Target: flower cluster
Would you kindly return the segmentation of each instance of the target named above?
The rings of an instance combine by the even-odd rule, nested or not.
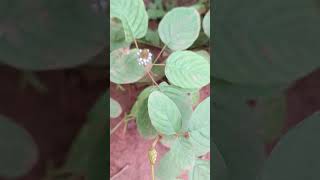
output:
[[[151,63],[152,61],[152,53],[148,50],[150,49],[139,49],[138,53],[137,51],[137,57],[138,55],[137,60],[139,65],[143,65],[145,66]]]

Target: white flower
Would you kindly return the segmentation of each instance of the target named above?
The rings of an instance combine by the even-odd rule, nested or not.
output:
[[[137,60],[139,65],[143,65],[145,66],[151,63],[152,61],[152,53],[148,50],[150,49],[139,49],[137,53]]]

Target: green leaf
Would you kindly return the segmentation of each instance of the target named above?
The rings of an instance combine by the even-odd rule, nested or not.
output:
[[[146,88],[142,91],[140,93],[137,98],[137,99],[132,108],[130,112],[130,115],[132,115],[136,117],[137,117],[138,112],[141,107],[142,107],[144,100],[146,100],[149,96],[151,93],[152,92],[157,89],[155,86],[150,86]],[[159,87],[165,86],[169,85],[165,82],[163,82],[159,84]]]
[[[312,180],[316,180],[320,179],[319,168],[320,170],[320,157],[319,159],[320,145],[318,139],[316,138],[320,136],[320,116],[319,112],[307,118],[289,131],[285,136],[280,139],[280,141],[274,149],[265,164],[260,180],[300,180],[305,179]]]
[[[190,97],[183,91],[176,87],[162,83],[159,85],[162,93],[170,98],[175,104],[178,108],[181,115],[182,120],[182,124],[181,131],[187,129],[189,120],[191,116],[192,112],[192,102]],[[134,106],[135,109],[139,109],[136,114],[137,114],[137,121],[138,129],[141,135],[146,138],[153,138],[157,134],[154,128],[151,123],[148,113],[147,108],[147,102],[146,100],[152,91],[159,89],[153,86],[150,86],[141,92]]]
[[[156,137],[157,133],[157,132],[154,126],[152,125],[149,114],[148,113],[148,99],[145,99],[142,103],[141,107],[138,112],[137,115],[136,120],[138,128],[140,135],[146,139],[152,139]]]
[[[87,116],[87,122],[83,126],[72,144],[70,152],[68,154],[67,159],[63,167],[66,172],[71,172],[78,175],[83,175],[84,171],[86,175],[89,173],[90,166],[89,168],[88,165],[91,160],[93,152],[100,151],[96,149],[101,141],[101,139],[105,140],[106,135],[106,131],[108,123],[107,119],[109,119],[109,115],[106,110],[109,105],[106,100],[110,95],[107,92],[100,97],[90,111]],[[104,156],[100,154],[102,160]]]
[[[164,86],[160,87],[162,93],[163,93],[173,101],[178,108],[180,113],[181,113],[182,123],[181,131],[186,131],[189,124],[189,121],[191,117],[193,109],[192,108],[192,101],[191,97],[187,95],[187,93],[180,88],[172,85],[167,85],[169,86]]]
[[[207,51],[203,50],[199,50],[199,51],[194,52],[200,55],[206,59],[207,59],[210,64],[210,55]]]
[[[231,82],[252,85],[276,85],[283,84],[287,85],[305,76],[318,69],[320,66],[319,55],[320,37],[317,32],[320,32],[319,13],[313,13],[318,11],[313,0],[285,0],[281,1],[275,0],[270,0],[263,3],[255,0],[244,0],[240,3],[236,0],[216,1],[215,4],[216,11],[214,17],[215,33],[220,35],[215,36],[214,42],[217,46],[214,47],[213,59],[215,59],[213,68],[214,76]]]
[[[156,175],[157,177],[162,180],[168,179],[172,179],[180,175],[181,171],[185,169],[190,168],[193,166],[194,162],[194,156],[192,148],[192,146],[189,141],[182,137],[179,137],[174,143],[171,147],[170,151],[168,152],[161,158],[160,162],[156,167],[156,171],[155,169]]]
[[[139,132],[141,136],[147,139],[149,139],[154,138],[157,134],[157,133],[156,129],[152,126],[150,118],[148,112],[148,98],[151,93],[157,89],[153,86],[150,86],[142,91],[139,95],[137,100],[134,106],[136,106],[137,109],[136,114],[136,121],[138,129]]]
[[[0,165],[0,177],[5,177],[9,179],[14,179],[18,177],[22,176],[29,172],[35,164],[38,159],[38,149],[33,139],[29,133],[23,128],[11,120],[4,116],[0,115],[0,160],[1,158]]]
[[[148,26],[148,17],[143,0],[111,0],[110,5],[110,17],[115,17],[121,20],[124,29],[126,40],[127,42],[131,42],[135,39],[138,39],[144,37],[147,32]]]
[[[204,86],[210,83],[210,67],[209,63],[206,59],[199,55],[193,52],[189,51],[178,51],[173,53],[168,57],[165,68],[165,72],[166,76],[171,83],[177,86],[184,88],[195,89],[199,89]]]
[[[210,161],[208,160],[197,159],[196,158],[195,163],[192,169],[189,173],[189,180],[209,180],[210,178]]]
[[[205,33],[209,38],[210,36],[210,10],[209,10],[204,17],[203,21],[203,25],[202,23],[203,26],[203,29]]]
[[[110,98],[110,117],[112,118],[116,118],[122,113],[122,109],[120,104],[115,100],[112,98]]]
[[[189,48],[195,41],[199,35],[200,29],[200,16],[196,9],[192,8],[182,7],[178,7],[180,8],[175,8],[170,11],[164,16],[159,25],[159,29],[158,29],[161,40],[171,49],[175,51],[179,50],[183,50]]]
[[[145,74],[145,70],[143,66],[140,66],[137,62],[137,57],[136,52],[137,54],[137,49],[130,50],[128,53],[127,50],[121,49],[119,49],[112,52],[111,51],[110,58],[110,80],[115,83],[118,84],[127,84],[135,82],[142,78]]]
[[[200,103],[196,108],[192,115],[190,122],[189,130],[190,134],[189,140],[194,146],[194,150],[196,155],[199,156],[203,155],[210,151],[210,97],[208,97]]]
[[[148,110],[152,125],[161,133],[168,135],[170,135],[174,134],[180,130],[182,124],[181,119],[181,115],[178,108],[174,102],[168,97],[162,93],[158,91],[155,91],[150,94],[148,101]]]
[[[130,43],[128,42],[126,42],[125,37],[124,31],[121,23],[117,22],[114,20],[110,20],[110,50],[111,52],[117,49],[122,48],[129,48]]]

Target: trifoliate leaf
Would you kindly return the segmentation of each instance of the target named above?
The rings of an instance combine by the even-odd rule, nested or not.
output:
[[[146,138],[147,139],[154,138],[157,134],[157,132],[153,126],[152,126],[150,118],[148,112],[148,98],[151,93],[157,89],[153,86],[150,86],[142,91],[139,95],[134,105],[135,110],[135,114],[132,114],[136,116],[136,120],[138,131],[142,137]]]

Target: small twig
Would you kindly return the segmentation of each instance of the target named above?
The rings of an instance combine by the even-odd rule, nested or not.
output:
[[[152,144],[152,146],[154,149],[159,140],[159,136],[158,135]]]
[[[128,116],[127,113],[123,119],[124,123],[123,134],[126,134],[127,126],[129,121],[136,118],[134,117],[136,116],[134,116],[130,114]]]
[[[159,86],[152,76],[148,70],[147,72],[150,78],[157,87],[159,88]]]
[[[152,180],[155,180],[155,176],[154,173],[155,175],[154,170],[154,164],[153,166],[152,164],[151,169]]]
[[[114,180],[119,176],[127,169],[128,169],[129,165],[127,163],[122,169],[110,178],[110,180]]]
[[[165,64],[151,64],[154,66],[165,66]]]
[[[125,135],[126,134],[128,123],[127,121],[124,122],[123,135]]]
[[[121,125],[124,121],[123,119],[110,131],[110,135],[112,135]]]
[[[151,172],[152,180],[155,180],[154,166],[156,161],[157,156],[157,152],[155,148],[156,144],[158,143],[160,136],[158,135],[152,144],[152,146],[149,151],[148,154],[149,159],[151,167]]]
[[[121,91],[125,91],[125,89],[122,85],[118,84],[117,83],[116,89],[120,89]]]
[[[164,50],[165,50],[166,46],[167,45],[164,45],[160,52],[157,56],[153,63],[155,64],[160,57]]]
[[[138,43],[137,42],[135,38],[134,41],[134,42],[137,49],[139,49]]]

